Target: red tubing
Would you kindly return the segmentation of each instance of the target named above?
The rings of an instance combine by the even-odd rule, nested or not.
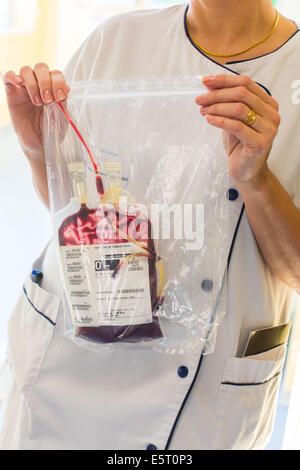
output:
[[[62,103],[58,103],[58,104],[66,118],[72,127],[82,143],[87,151],[93,165],[96,176],[96,183],[97,191],[101,198],[104,196],[104,188],[101,176],[97,165],[88,146],[85,141],[82,135],[76,126],[68,113]]]

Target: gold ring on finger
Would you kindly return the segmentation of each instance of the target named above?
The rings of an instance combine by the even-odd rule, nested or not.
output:
[[[255,111],[251,109],[250,109],[245,119],[244,118],[244,123],[250,126],[254,124],[257,118],[257,115]]]

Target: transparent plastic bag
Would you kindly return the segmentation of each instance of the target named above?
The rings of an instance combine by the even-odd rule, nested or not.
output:
[[[61,268],[63,286],[66,335],[82,346],[97,351],[131,347],[178,354],[200,347],[206,353],[213,352],[217,328],[226,310],[226,295],[225,282],[227,269],[229,209],[226,195],[228,187],[227,159],[223,144],[222,133],[206,123],[195,103],[195,97],[205,91],[201,77],[187,77],[170,80],[111,82],[73,82],[67,103],[62,105],[54,104],[45,108],[44,119],[44,133],[51,209]]]

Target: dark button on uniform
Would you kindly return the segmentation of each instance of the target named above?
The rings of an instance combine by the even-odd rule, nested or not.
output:
[[[157,447],[155,445],[151,444],[147,446],[147,450],[149,451],[153,451],[157,450]]]
[[[213,282],[211,280],[207,279],[206,279],[202,281],[201,286],[202,290],[206,292],[208,292],[212,290],[213,288]]]
[[[33,270],[32,273],[31,278],[32,282],[36,284],[40,287],[43,279],[43,273],[37,270]]]
[[[235,201],[239,196],[239,192],[234,188],[230,188],[227,192],[227,198],[231,201]]]
[[[185,366],[180,366],[178,370],[178,374],[180,378],[186,378],[188,375],[189,371],[187,367]]]

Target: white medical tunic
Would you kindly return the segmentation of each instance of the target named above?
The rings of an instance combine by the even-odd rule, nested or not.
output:
[[[54,243],[50,244],[41,260],[44,279],[41,289],[28,278],[9,323],[9,344],[7,361],[2,373],[2,383],[7,386],[1,390],[5,413],[0,443],[1,449],[128,449],[264,449],[271,435],[286,349],[284,345],[245,360],[241,357],[250,331],[282,324],[289,320],[294,297],[294,292],[273,275],[262,258],[247,218],[240,194],[232,181],[229,193],[232,246],[229,253],[228,294],[227,313],[218,330],[215,352],[202,358],[201,350],[183,356],[162,354],[152,351],[115,351],[99,354],[82,349],[64,336],[63,311],[58,289],[60,277]],[[294,79],[300,79],[300,33],[296,33],[278,50],[258,58],[221,66],[201,53],[190,40],[185,24],[185,6],[180,5],[163,10],[140,11],[113,17],[105,22],[91,35],[72,59],[66,71],[68,81],[81,80],[175,77],[224,73],[246,74],[264,86],[279,103],[282,121],[269,160],[270,168],[300,208],[300,148],[298,140],[300,133],[300,107],[292,102]],[[199,275],[199,290],[207,275],[204,265]]]

